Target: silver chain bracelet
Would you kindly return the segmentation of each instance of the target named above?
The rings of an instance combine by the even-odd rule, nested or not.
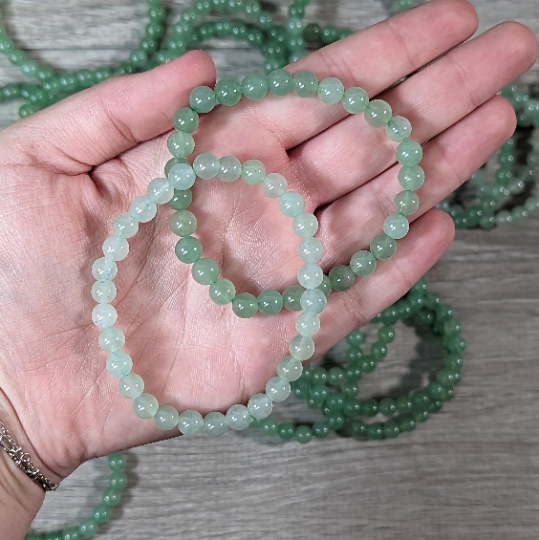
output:
[[[0,445],[20,469],[30,478],[45,491],[53,491],[57,489],[59,484],[55,484],[45,477],[36,466],[32,463],[30,455],[24,452],[11,435],[3,423],[0,420]]]

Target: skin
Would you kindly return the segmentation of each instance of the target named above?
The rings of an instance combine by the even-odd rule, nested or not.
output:
[[[4,186],[0,221],[0,418],[39,467],[53,481],[61,480],[90,458],[171,436],[133,415],[131,402],[118,395],[117,382],[105,370],[105,353],[97,347],[98,329],[91,323],[91,263],[101,255],[101,243],[111,232],[112,217],[128,209],[130,200],[145,193],[149,180],[160,175],[169,156],[165,146],[174,110],[187,105],[189,93],[197,85],[214,86],[216,68],[203,52],[193,52],[150,72],[107,81],[11,126],[0,134],[0,177]],[[455,49],[477,30],[477,15],[466,0],[434,0],[428,4],[395,17],[327,47],[288,67],[292,74],[307,68],[322,78],[335,75],[348,87],[358,85],[391,104],[394,115],[405,115],[415,127],[411,138],[425,144],[423,163],[428,182],[417,192],[422,203],[394,258],[378,265],[376,272],[345,293],[333,293],[321,318],[322,330],[314,339],[320,354],[402,296],[443,254],[455,234],[450,217],[431,208],[465,181],[514,131],[515,119],[511,106],[495,93],[530,68],[538,55],[534,35],[522,24],[505,23]],[[145,378],[146,390],[180,410],[222,411],[262,390],[294,334],[295,313],[241,320],[227,306],[219,307],[209,301],[207,288],[193,282],[189,268],[174,257],[175,238],[167,229],[172,210],[162,206],[157,217],[130,241],[130,256],[119,264],[117,308],[136,373]],[[221,107],[201,119],[196,151],[263,161],[268,171],[284,174],[291,189],[301,192],[321,223],[318,236],[326,247],[322,265],[326,273],[336,264],[346,264],[355,251],[367,247],[370,239],[381,230],[383,219],[392,212],[392,200],[399,190],[393,143],[358,116],[347,116],[342,108],[291,95],[285,98],[268,97],[260,102],[243,101],[232,109]],[[222,276],[232,279],[238,291],[257,293],[264,288],[283,289],[294,282],[299,263],[290,220],[278,214],[276,202],[265,198],[257,187],[201,181],[195,186],[192,210],[200,220],[197,232],[207,256],[217,260]],[[43,500],[42,492],[5,458],[0,458],[0,536],[7,540],[22,538]],[[450,50],[442,59],[387,92],[389,85]]]

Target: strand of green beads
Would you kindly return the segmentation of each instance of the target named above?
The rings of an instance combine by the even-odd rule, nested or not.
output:
[[[84,538],[93,537],[97,532],[99,526],[110,521],[112,508],[119,504],[121,497],[121,492],[127,487],[127,478],[124,472],[126,461],[124,454],[117,453],[112,454],[107,457],[109,468],[111,472],[108,483],[108,487],[103,494],[99,505],[95,506],[91,517],[83,519],[78,525],[66,528],[61,531],[54,531],[46,533],[40,533],[32,531],[28,532],[23,540],[80,540]]]

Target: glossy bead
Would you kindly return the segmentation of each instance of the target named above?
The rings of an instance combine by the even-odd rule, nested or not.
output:
[[[115,454],[110,454],[107,458],[109,469],[112,471],[124,471],[126,464],[126,460],[125,455],[118,453],[113,453]]]
[[[148,186],[147,191],[148,200],[153,203],[160,204],[164,204],[169,202],[172,198],[174,194],[174,188],[170,182],[166,179],[160,178],[156,178],[150,182]]]
[[[266,395],[274,402],[281,402],[287,399],[290,395],[291,389],[290,385],[288,381],[279,377],[272,377],[267,383],[265,389]]]
[[[371,274],[375,270],[376,266],[376,259],[374,255],[369,251],[362,250],[355,253],[352,257],[350,263],[350,268],[355,275],[360,276],[366,276]]]
[[[100,333],[98,337],[98,341],[99,345],[104,351],[113,353],[120,350],[124,346],[125,342],[125,336],[123,332],[119,329],[115,327],[111,326],[103,329]]]
[[[329,104],[334,104],[339,103],[342,99],[344,95],[344,87],[342,83],[339,79],[333,77],[329,77],[324,79],[319,83],[317,91],[319,99],[324,103]]]
[[[312,437],[312,432],[311,428],[305,425],[301,425],[296,428],[294,436],[297,442],[301,444],[305,444],[311,441]]]
[[[331,281],[332,288],[336,291],[345,291],[349,289],[354,285],[355,281],[355,276],[350,267],[342,265],[337,265],[330,270],[328,276]]]
[[[409,191],[405,190],[397,194],[394,200],[394,207],[397,212],[405,216],[411,215],[416,212],[419,207],[419,198],[413,191]]]
[[[113,223],[113,229],[116,236],[125,238],[129,238],[134,236],[138,232],[139,228],[139,222],[132,217],[130,213],[125,212],[119,214],[114,218]]]
[[[179,413],[175,408],[171,406],[166,405],[158,408],[158,409],[154,417],[155,425],[160,429],[166,431],[174,429],[178,425],[179,417]]]
[[[239,293],[234,299],[232,303],[232,310],[238,317],[243,318],[249,318],[255,315],[258,309],[258,305],[257,298],[253,295],[249,293]]]
[[[92,266],[92,274],[95,279],[99,281],[103,280],[112,280],[116,277],[118,270],[116,263],[109,257],[103,257],[97,259]]]
[[[402,214],[396,213],[397,214],[392,214],[385,219],[383,225],[383,230],[387,236],[393,239],[401,239],[408,233],[409,229],[409,223],[407,219]]]
[[[131,202],[130,209],[130,213],[132,217],[141,223],[146,223],[152,220],[156,215],[157,211],[157,207],[155,203],[150,200],[146,197],[137,197]]]
[[[128,483],[126,474],[120,471],[116,471],[118,472],[113,472],[109,478],[109,486],[114,489],[120,491],[126,488]]]
[[[172,186],[177,190],[182,190],[180,191],[188,190],[195,184],[196,176],[194,169],[187,163],[178,163],[173,166],[168,173],[167,177]]]
[[[302,212],[294,217],[292,227],[295,234],[302,238],[311,237],[317,232],[319,224],[317,219],[314,215],[310,213]]]
[[[302,241],[298,247],[298,254],[301,259],[306,263],[316,263],[322,258],[323,254],[323,246],[321,242],[317,239],[311,237],[307,237]]]
[[[215,106],[216,102],[215,93],[212,89],[206,86],[199,86],[191,91],[189,98],[189,104],[192,109],[198,113],[207,113],[211,111]]]
[[[113,301],[117,294],[117,290],[115,284],[111,281],[96,281],[93,285],[91,291],[92,298],[98,303],[107,304]]]
[[[242,82],[242,92],[245,97],[250,100],[259,100],[265,97],[268,91],[268,82],[266,78],[258,74],[250,74],[245,76]]]
[[[63,530],[60,537],[60,540],[80,540],[81,536],[79,527],[70,527]],[[29,534],[24,537],[24,540],[41,540],[43,539],[42,535],[35,535]]]
[[[224,78],[217,82],[215,89],[215,98],[217,102],[225,106],[232,106],[238,103],[242,96],[242,87],[239,82],[232,78]]]
[[[107,328],[112,326],[116,323],[117,319],[117,312],[115,308],[109,304],[99,304],[95,306],[92,312],[92,320],[95,325],[99,328]]]
[[[124,352],[120,351],[117,351],[108,356],[106,363],[107,372],[111,375],[115,377],[122,378],[128,375],[131,371],[133,366],[133,362],[130,356]]]
[[[323,278],[323,272],[321,268],[317,265],[312,263],[305,263],[299,270],[297,276],[299,285],[307,289],[314,289],[318,287],[322,282]]]
[[[97,523],[94,518],[87,518],[82,520],[79,526],[80,534],[81,532],[82,537],[92,537],[96,534],[97,530]]]
[[[400,116],[391,118],[389,122],[386,127],[386,133],[389,139],[396,142],[401,142],[408,138],[412,132],[412,128],[411,124],[408,119]]]
[[[211,300],[215,303],[219,305],[225,305],[233,301],[235,297],[236,293],[235,287],[231,281],[225,278],[218,278],[210,287],[209,293]]]
[[[407,140],[402,142],[401,142],[397,148],[396,153],[397,161],[406,167],[410,167],[417,166],[421,160],[423,156],[423,150],[420,144],[414,141]]]
[[[191,264],[195,262],[201,258],[202,252],[202,246],[199,240],[194,237],[190,236],[186,236],[178,241],[176,245],[175,250],[176,255],[180,261],[187,264]]]
[[[309,71],[301,71],[294,75],[293,82],[293,89],[294,93],[301,97],[310,97],[316,94],[318,86],[318,80],[315,74]]]
[[[204,420],[202,416],[198,411],[192,410],[185,410],[180,414],[178,422],[178,426],[181,433],[187,436],[196,434],[200,432],[204,427]]]
[[[283,304],[286,309],[290,311],[300,311],[302,308],[300,304],[300,299],[305,290],[303,287],[297,285],[293,285],[286,288],[283,292]]]
[[[374,127],[382,127],[386,126],[391,119],[392,115],[392,110],[388,103],[382,100],[377,99],[370,102],[367,107],[364,114],[366,122]]]
[[[197,176],[202,179],[207,180],[213,179],[219,173],[220,169],[220,163],[218,158],[210,153],[200,153],[194,160],[193,164],[193,168]]]
[[[284,96],[291,92],[293,87],[293,78],[288,72],[283,69],[278,69],[269,74],[267,78],[268,82],[268,88],[270,92],[274,95],[279,96]]]
[[[241,175],[242,169],[242,164],[236,157],[232,156],[225,156],[219,160],[220,164],[220,168],[218,176],[222,181],[228,183],[236,181]]]
[[[102,249],[103,254],[108,258],[114,261],[120,261],[124,259],[128,256],[129,250],[129,245],[126,239],[121,237],[115,236],[110,236],[103,242]]]
[[[278,425],[278,434],[279,438],[286,441],[290,440],[294,437],[296,429],[292,423],[288,422],[283,422]]]
[[[213,259],[205,258],[201,258],[192,265],[191,272],[192,276],[194,280],[198,283],[202,285],[212,285],[217,279],[219,275],[219,268],[217,264]]]
[[[249,411],[246,406],[240,404],[236,404],[229,408],[226,414],[226,421],[229,428],[237,431],[247,429],[251,422],[251,417]]]
[[[167,140],[167,147],[169,151],[174,157],[179,158],[186,158],[193,152],[195,147],[195,143],[193,138],[191,134],[183,131],[176,131],[169,136]]]
[[[179,210],[174,213],[171,217],[170,222],[170,227],[173,233],[181,237],[187,237],[193,234],[197,227],[197,220],[195,215],[188,210]]]
[[[304,290],[300,297],[300,307],[307,313],[313,314],[315,315],[321,313],[325,308],[327,304],[327,300],[326,296],[322,291],[317,288],[312,288],[314,289]]]
[[[277,173],[269,173],[265,178],[262,184],[262,191],[267,197],[275,199],[283,196],[287,192],[288,186],[286,179],[281,175]]]
[[[365,111],[369,103],[369,98],[367,92],[363,89],[359,87],[351,87],[345,91],[342,100],[343,107],[345,111],[351,114],[358,114]]]
[[[188,107],[184,107],[176,111],[173,116],[173,125],[176,130],[188,133],[192,133],[198,128],[199,124],[199,116],[196,111]]]
[[[320,329],[320,321],[318,317],[314,314],[307,312],[300,314],[297,318],[295,323],[295,327],[298,334],[307,337],[311,337],[318,333]]]
[[[109,488],[104,494],[102,498],[103,503],[111,507],[116,506],[120,503],[121,499],[121,495],[120,492],[112,488]]]
[[[282,295],[277,291],[272,289],[268,289],[261,292],[258,296],[257,301],[258,305],[258,309],[261,313],[265,315],[270,316],[278,314],[281,310],[283,306],[283,300]]]
[[[208,436],[214,438],[219,437],[225,434],[228,428],[226,418],[222,413],[218,412],[211,412],[205,416],[204,421],[204,430]]]
[[[289,346],[289,351],[291,356],[299,360],[303,361],[307,360],[313,356],[315,349],[313,340],[309,337],[298,335],[291,339]]]
[[[280,212],[281,210],[282,214],[288,217],[294,217],[302,213],[305,207],[305,202],[303,197],[298,193],[289,191],[281,196],[279,202]]]
[[[246,184],[251,185],[257,185],[263,183],[266,177],[266,169],[264,165],[258,160],[247,160],[243,165],[242,170],[241,177]]]
[[[254,394],[250,399],[247,406],[249,412],[253,418],[258,419],[262,419],[266,418],[271,414],[273,407],[273,403],[271,399],[264,394]]]
[[[403,167],[399,170],[398,177],[399,182],[402,187],[406,190],[414,191],[420,188],[424,184],[425,176],[424,170],[420,167],[416,165],[412,167]]]
[[[298,380],[303,372],[303,368],[302,364],[300,360],[291,356],[287,356],[282,358],[278,363],[277,368],[277,373],[279,377],[290,382]]]
[[[120,379],[118,386],[121,395],[128,399],[135,399],[142,395],[144,390],[144,383],[142,379],[138,374],[131,373]]]
[[[136,416],[142,419],[147,419],[152,418],[156,414],[159,407],[157,399],[151,394],[143,393],[138,397],[134,399],[133,406],[134,411]]]
[[[396,253],[397,247],[395,240],[391,238],[385,234],[380,234],[375,236],[372,240],[370,245],[370,249],[373,254],[377,259],[381,260],[385,260],[390,258]]]

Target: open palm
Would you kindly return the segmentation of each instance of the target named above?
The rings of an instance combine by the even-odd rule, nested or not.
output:
[[[198,85],[214,83],[214,65],[204,53],[194,52],[150,72],[107,81],[10,127],[0,135],[0,177],[4,188],[0,216],[0,388],[0,405],[10,408],[47,472],[66,477],[82,460],[164,437],[153,423],[136,419],[131,402],[118,395],[117,381],[108,375],[91,318],[91,263],[100,256],[101,243],[111,232],[112,217],[128,209],[129,201],[144,193],[151,178],[159,177],[168,158],[166,139],[174,110],[186,105],[190,90]],[[512,134],[515,120],[511,106],[495,93],[531,66],[536,59],[536,39],[523,25],[506,23],[458,48],[389,91],[388,86],[462,43],[476,30],[476,13],[465,0],[437,0],[332,45],[290,66],[291,74],[306,68],[322,77],[338,76],[346,86],[358,85],[390,102],[395,115],[407,116],[415,127],[411,138],[425,144],[423,165],[428,180],[419,191],[421,203],[408,236],[400,242],[397,255],[345,293],[333,293],[321,318],[322,328],[315,340],[320,353],[400,297],[443,253],[454,235],[450,217],[430,208],[454,190]],[[146,380],[146,390],[179,409],[223,410],[261,390],[285,351],[297,315],[284,311],[276,317],[237,318],[229,307],[212,304],[207,289],[191,280],[190,267],[179,262],[173,252],[176,239],[167,225],[173,211],[165,205],[131,242],[129,258],[120,263],[115,304],[136,372]],[[308,210],[317,214],[325,253],[322,265],[326,272],[336,264],[346,264],[354,252],[367,246],[392,210],[392,199],[399,190],[393,144],[358,116],[346,116],[342,108],[291,95],[252,102],[245,100],[232,109],[220,107],[203,119],[195,136],[197,151],[261,160],[269,172],[283,173],[292,189],[305,195]],[[276,201],[265,199],[257,187],[198,180],[191,209],[200,222],[197,232],[206,256],[217,260],[222,276],[234,281],[237,291],[256,294],[266,287],[281,290],[293,283],[300,264],[290,219],[280,216]]]

